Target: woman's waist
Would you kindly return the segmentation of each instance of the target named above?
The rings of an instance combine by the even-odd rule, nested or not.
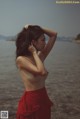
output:
[[[35,90],[28,91],[25,91],[24,95],[28,98],[37,100],[38,99],[42,100],[48,98],[48,96],[47,91],[45,87],[40,88]]]
[[[28,88],[27,87],[25,92],[28,96],[28,94],[36,94],[39,93],[37,94],[41,93],[41,95],[44,91],[45,94],[46,90],[45,86],[40,86],[40,87]]]
[[[35,81],[37,82],[33,81],[27,80],[29,81],[24,82],[25,90],[28,91],[33,91],[44,88],[45,86],[45,81]]]

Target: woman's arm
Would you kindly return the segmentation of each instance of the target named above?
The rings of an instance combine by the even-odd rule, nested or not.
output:
[[[29,60],[26,60],[28,59],[21,56],[17,58],[17,63],[19,68],[21,68],[25,69],[30,72],[37,75],[37,74],[44,75],[46,74],[46,71],[44,65],[40,59],[36,51],[35,50],[34,46],[31,45],[29,48],[30,53],[31,52],[36,64],[37,65],[32,64]]]
[[[45,47],[41,52],[39,55],[43,62],[51,50],[55,42],[57,37],[57,33],[52,30],[47,29],[43,28],[42,29],[44,32],[44,34],[48,35],[49,39],[48,42]]]
[[[46,35],[48,35],[50,37],[56,36],[57,34],[58,33],[53,31],[53,30],[45,28],[42,28],[42,29]]]

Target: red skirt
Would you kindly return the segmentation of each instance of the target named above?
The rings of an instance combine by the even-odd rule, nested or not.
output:
[[[50,100],[47,94],[45,87],[44,88],[33,91],[25,91],[19,102],[18,106],[17,115],[16,119],[51,119],[51,107],[53,104]]]

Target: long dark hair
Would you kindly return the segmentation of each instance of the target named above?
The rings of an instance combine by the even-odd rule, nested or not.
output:
[[[44,34],[44,33],[40,26],[34,25],[35,26],[29,25],[27,29],[25,28],[21,29],[23,30],[18,34],[16,41],[16,58],[19,56],[30,56],[31,54],[28,49],[28,48],[31,43],[31,42],[33,39],[37,41],[38,38],[43,34]]]

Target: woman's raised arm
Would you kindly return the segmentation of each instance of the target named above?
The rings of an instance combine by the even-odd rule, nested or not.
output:
[[[43,33],[46,34],[49,38],[48,42],[45,47],[40,53],[39,55],[42,60],[44,61],[47,56],[51,50],[56,40],[57,36],[57,32],[55,32],[52,30],[47,29],[43,28],[41,29],[45,32]]]

